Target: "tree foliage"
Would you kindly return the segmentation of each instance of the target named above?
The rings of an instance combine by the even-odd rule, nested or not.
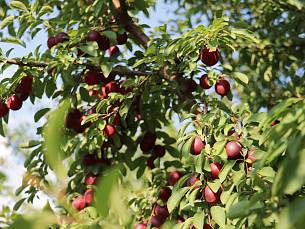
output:
[[[19,66],[15,73],[0,82],[0,92],[2,100],[0,105],[1,127],[8,122],[9,113],[21,108],[23,100],[29,99],[34,105],[45,95],[59,105],[54,109],[46,107],[33,114],[35,123],[45,117],[45,124],[37,129],[37,135],[22,147],[32,150],[25,162],[26,172],[21,186],[16,192],[20,197],[13,210],[18,211],[24,201],[31,203],[40,192],[45,192],[56,205],[47,205],[41,212],[33,214],[20,214],[12,219],[9,228],[19,228],[22,224],[30,228],[133,228],[135,224],[142,228],[157,227],[170,228],[302,228],[305,219],[304,196],[305,172],[304,29],[305,6],[303,1],[294,0],[286,1],[195,1],[191,0],[165,1],[175,6],[178,17],[154,29],[150,36],[144,33],[146,26],[137,20],[140,12],[154,19],[149,9],[155,5],[155,1],[93,0],[62,1],[24,0],[7,2],[0,0],[1,42],[26,46],[26,37],[34,38],[39,32],[48,33],[48,39],[29,54],[20,58],[10,58],[11,49],[4,54],[0,49],[1,72],[13,65]]]

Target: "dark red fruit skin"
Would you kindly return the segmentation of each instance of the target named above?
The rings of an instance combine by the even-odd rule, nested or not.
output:
[[[29,93],[25,93],[27,94],[18,94],[18,97],[23,101],[27,100],[28,96],[29,98]]]
[[[116,129],[113,125],[109,124],[107,124],[104,129],[104,132],[107,137],[111,137],[116,133]]]
[[[22,79],[20,83],[15,90],[16,93],[27,94],[31,92],[32,90],[33,77],[31,76],[27,76],[23,78]]]
[[[99,32],[95,31],[90,31],[87,35],[87,40],[90,41],[94,41],[99,42],[101,36]]]
[[[88,185],[92,185],[96,184],[97,178],[95,175],[91,174],[90,174],[86,177],[85,182],[85,184]]]
[[[65,121],[65,127],[69,129],[73,130],[78,133],[81,132],[81,121],[82,113],[77,109],[72,109],[67,115]]]
[[[217,162],[212,163],[210,165],[211,171],[211,175],[213,180],[219,178],[218,176],[220,172],[221,168],[222,170],[223,165]]]
[[[100,39],[99,37],[98,45],[100,50],[105,51],[110,48],[110,41],[108,37],[103,35],[101,35]]]
[[[191,145],[191,154],[194,155],[198,155],[202,152],[200,151],[205,148],[205,142],[201,140],[201,137],[197,135],[193,140],[193,141]]]
[[[177,218],[177,223],[179,224],[185,222],[185,219],[183,217],[179,216]]]
[[[200,79],[200,86],[204,89],[208,89],[212,87],[213,86],[209,85],[208,76],[208,74],[204,74]]]
[[[202,196],[204,200],[208,203],[214,205],[212,204],[217,204],[219,201],[219,193],[215,193],[211,190],[209,186],[206,186],[202,192]]]
[[[216,93],[222,96],[225,96],[229,94],[230,90],[230,84],[227,80],[223,79],[220,79],[216,81],[215,88]]]
[[[98,162],[98,160],[95,154],[86,154],[83,159],[83,163],[87,168],[87,166],[91,166],[97,164]]]
[[[157,157],[154,155],[153,155],[148,158],[146,163],[149,168],[151,169],[155,168],[154,162]]]
[[[197,177],[198,175],[197,174],[193,174],[189,179],[188,177],[187,183],[186,181],[187,186],[191,187],[192,186],[197,182],[201,180]],[[194,187],[197,188],[199,188],[199,186]]]
[[[154,145],[154,151],[155,155],[159,157],[163,157],[165,155],[166,151],[164,147],[160,145],[156,145],[155,147]]]
[[[143,141],[149,145],[153,145],[152,146],[155,144],[157,137],[155,133],[150,132],[146,132],[143,137]]]
[[[147,225],[143,223],[139,223],[135,225],[134,228],[135,229],[146,229],[147,227]]]
[[[242,145],[237,141],[231,141],[227,143],[225,147],[225,150],[227,154],[228,159],[237,159],[240,154],[240,153],[242,149]]]
[[[204,224],[203,227],[203,229],[212,229],[212,227],[208,224]],[[198,228],[194,226],[193,225],[191,229],[196,229]]]
[[[9,109],[5,103],[1,101],[0,104],[0,118],[6,116],[9,111]]]
[[[212,229],[212,227],[208,224],[204,224],[203,229]]]
[[[277,119],[277,120],[272,121],[271,126],[274,126],[280,123],[280,120]]]
[[[164,222],[164,219],[162,217],[155,215],[156,216],[152,216],[150,222],[150,224],[154,227],[160,228]]]
[[[47,43],[48,48],[50,49],[54,46],[56,45],[56,40],[54,36],[52,36],[48,38]]]
[[[86,204],[85,199],[81,196],[76,198],[75,198],[72,203],[72,207],[77,210],[79,211],[85,208]]]
[[[170,198],[172,191],[169,187],[165,187],[161,188],[159,195],[159,197],[162,201],[167,202],[168,199]]]
[[[118,47],[117,46],[113,46],[108,49],[109,55],[110,57],[118,55],[120,51]]]
[[[64,32],[60,32],[55,36],[55,40],[56,44],[61,43],[62,43],[68,40],[68,35]]]
[[[161,218],[165,219],[169,216],[169,212],[167,207],[166,205],[162,206],[157,204],[154,209],[154,213],[156,216],[160,216]]]
[[[254,157],[253,154],[255,152],[255,148],[251,148],[247,154],[247,158],[248,164],[252,165],[252,164],[258,159]]]
[[[143,140],[140,144],[140,149],[141,149],[143,153],[147,153],[151,148],[151,146],[146,144]]]
[[[128,39],[128,35],[125,33],[121,33],[123,34],[118,34],[117,37],[117,43],[120,45],[122,45],[126,43]]]
[[[14,94],[10,96],[7,101],[7,107],[12,110],[19,110],[22,106],[22,100],[15,94]]]
[[[87,189],[84,194],[84,197],[83,197],[87,205],[88,203],[88,205],[92,204],[92,203],[94,199],[94,190],[92,189]]]
[[[208,66],[212,66],[216,64],[219,61],[220,55],[218,48],[216,51],[212,51],[208,48],[206,47],[202,49],[200,53],[200,58],[202,62]]]
[[[106,92],[107,94],[115,92],[119,92],[120,88],[119,87],[115,81],[112,81],[108,83],[105,85]]]
[[[99,72],[96,70],[90,69],[92,70],[87,71],[84,76],[84,80],[86,84],[90,85],[94,85],[98,84],[102,81],[100,72]]]
[[[168,184],[172,186],[173,186],[179,181],[182,176],[182,174],[178,171],[173,171],[169,173],[168,180]]]

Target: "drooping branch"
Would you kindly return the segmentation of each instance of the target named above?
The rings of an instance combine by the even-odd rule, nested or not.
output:
[[[136,24],[133,20],[128,14],[126,7],[125,1],[123,0],[112,0],[113,5],[116,19],[117,19],[120,24],[123,25],[126,30],[127,31],[133,35],[144,47],[147,47],[147,43],[148,43],[150,39],[149,38],[143,31],[141,27]]]
[[[47,62],[29,61],[24,61],[20,59],[16,58],[12,59],[6,59],[2,58],[4,59],[0,59],[0,63],[5,63],[13,65],[24,66],[40,68],[46,68],[51,64]],[[127,69],[129,68],[121,67],[116,67],[112,69],[112,73],[119,75],[132,76],[149,76],[158,73],[152,72],[138,71]],[[83,66],[96,68],[96,67],[90,64],[86,63],[83,63],[75,62],[72,64]]]

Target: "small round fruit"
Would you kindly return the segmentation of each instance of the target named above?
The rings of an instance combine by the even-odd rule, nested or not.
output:
[[[20,83],[15,90],[15,92],[23,94],[27,94],[31,92],[32,90],[33,77],[31,76],[27,76],[23,78],[22,79]]]
[[[19,110],[22,106],[22,100],[15,94],[14,94],[10,96],[7,101],[7,107],[12,110]]]
[[[257,159],[253,154],[255,152],[255,148],[251,148],[247,154],[247,161],[249,164],[253,164]]]
[[[85,166],[90,166],[94,165],[98,163],[98,160],[95,154],[86,154],[83,159],[83,161],[82,161]]]
[[[72,109],[67,115],[65,121],[65,127],[69,129],[71,129],[77,132],[79,132],[81,129],[81,120],[82,114],[80,110],[76,109]]]
[[[157,137],[155,133],[150,132],[146,132],[143,137],[143,141],[147,144],[151,146],[153,146],[155,144]]]
[[[157,204],[154,209],[154,213],[156,216],[160,216],[161,218],[165,219],[169,216],[169,212],[167,207],[166,205],[162,206],[158,204]]]
[[[93,203],[94,197],[94,190],[92,189],[87,189],[84,194],[84,197],[83,197],[85,201],[85,203],[89,205]]]
[[[146,163],[147,165],[150,169],[154,169],[155,167],[154,162],[157,157],[154,155],[153,155],[148,158]]]
[[[108,49],[109,55],[110,57],[118,55],[120,51],[118,47],[117,46],[113,46]]]
[[[48,38],[47,43],[48,48],[50,49],[54,46],[56,45],[56,40],[54,36],[52,36]]]
[[[195,155],[199,155],[201,152],[201,150],[205,148],[205,143],[206,142],[202,141],[201,137],[197,135],[193,140],[191,146],[191,154]]]
[[[179,181],[182,176],[182,174],[178,171],[173,171],[169,173],[168,180],[168,184],[172,186],[173,186]]]
[[[168,187],[164,187],[162,188],[161,189],[159,195],[159,197],[162,201],[167,202],[167,201],[170,197],[172,192],[170,188]]]
[[[85,208],[86,204],[85,200],[82,196],[78,196],[80,197],[75,198],[72,203],[72,207],[77,210],[79,211]]]
[[[160,228],[164,222],[164,219],[159,216],[152,216],[150,222],[150,224],[154,227]]]
[[[204,74],[200,79],[200,86],[204,89],[208,89],[212,87],[209,83],[208,78],[208,74]]]
[[[223,165],[217,162],[212,163],[210,164],[211,174],[213,180],[218,178],[220,177],[218,177]]]
[[[230,90],[230,84],[227,80],[223,79],[220,79],[216,81],[215,88],[216,93],[222,96],[225,96],[229,94]]]
[[[116,129],[113,125],[109,124],[107,124],[104,129],[104,132],[107,137],[111,137],[116,133]]]
[[[122,45],[126,43],[128,39],[128,35],[124,32],[125,33],[119,34],[117,36],[117,41],[119,45]]]
[[[5,103],[1,101],[0,104],[0,118],[6,116],[9,111],[9,109]]]
[[[99,41],[101,36],[99,32],[95,31],[90,31],[87,35],[87,40],[90,41],[94,41],[98,42]]]
[[[64,32],[59,32],[55,37],[56,44],[61,43],[62,43],[68,40],[68,35]]]
[[[101,76],[100,72],[99,72],[96,70],[90,69],[92,70],[87,71],[84,76],[84,80],[86,84],[91,85],[95,85],[100,83],[101,81]]]
[[[191,175],[188,179],[186,183],[187,185],[187,186],[191,187],[192,186],[199,181],[201,180],[197,177],[199,175],[196,174]],[[199,188],[199,186],[196,186],[196,188]]]
[[[119,87],[115,81],[112,81],[110,82],[105,85],[106,91],[107,94],[115,92],[118,92],[119,91]]]
[[[143,223],[139,223],[135,225],[134,228],[135,229],[146,229],[147,227],[147,225]]]
[[[274,126],[280,123],[280,120],[277,119],[277,120],[272,121],[271,126]]]
[[[177,223],[180,224],[184,222],[185,222],[185,220],[182,216],[178,216],[177,219]]]
[[[163,157],[164,156],[166,151],[164,147],[165,146],[157,145],[154,147],[154,152],[156,156],[161,157]]]
[[[95,175],[91,174],[90,174],[86,177],[85,182],[85,184],[88,185],[94,185],[96,183],[97,177]]]
[[[218,193],[214,193],[210,188],[209,186],[206,186],[203,191],[202,194],[202,196],[207,203],[212,204],[216,204],[219,200],[219,195]]]
[[[231,141],[226,144],[225,148],[226,154],[227,152],[228,159],[235,159],[239,156],[242,149],[242,145],[237,141]]]
[[[98,45],[100,50],[105,51],[110,48],[110,41],[108,37],[104,35],[101,35],[98,41]]]
[[[209,48],[205,47],[201,50],[200,54],[200,58],[202,62],[208,66],[212,66],[216,64],[219,60],[220,56],[219,50],[217,48],[215,51],[211,51]]]

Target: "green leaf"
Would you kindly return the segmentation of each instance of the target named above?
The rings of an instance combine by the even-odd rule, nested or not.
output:
[[[14,21],[15,17],[16,16],[9,16],[5,18],[0,24],[0,29],[2,29],[6,27],[6,26]]]
[[[13,208],[14,211],[18,211],[18,210],[26,199],[27,198],[23,198],[21,199],[15,203],[14,207]]]
[[[42,109],[36,112],[34,116],[34,121],[37,122],[51,109],[49,108],[46,108]]]
[[[225,227],[226,222],[226,218],[225,209],[219,206],[215,206],[211,207],[211,215],[213,220],[221,227]]]
[[[234,72],[232,75],[233,78],[238,82],[244,86],[247,86],[249,79],[248,81],[248,76],[243,73],[239,72]]]
[[[23,11],[28,11],[27,7],[26,6],[23,2],[19,1],[11,1],[10,3],[10,7],[16,9]]]
[[[66,173],[65,168],[62,161],[64,153],[63,152],[61,146],[63,142],[63,133],[62,129],[64,126],[65,114],[69,107],[69,101],[65,101],[60,104],[58,109],[50,113],[49,117],[48,122],[44,129],[45,145],[46,149],[44,153],[47,161],[50,166],[56,173],[59,179],[64,179]]]
[[[183,187],[183,188],[176,190],[178,191],[173,192],[171,196],[168,200],[167,203],[168,211],[171,213],[178,205],[181,200],[185,195],[188,190],[190,190],[191,187]]]
[[[102,63],[100,66],[104,76],[107,78],[111,72],[113,67],[113,64],[115,63],[109,62],[104,62],[106,63]]]
[[[25,48],[26,48],[26,44],[20,39],[17,37],[8,37],[6,38],[2,38],[1,41],[2,42],[14,44],[20,45]]]
[[[205,215],[204,212],[199,212],[201,213],[196,213],[193,217],[193,225],[197,227],[195,228],[203,228],[204,224]]]
[[[279,216],[279,220],[277,224],[277,229],[300,228],[301,227],[294,227],[297,223],[300,224],[304,225],[305,221],[305,198],[303,197],[304,198],[299,198],[288,204],[281,212]]]
[[[106,217],[108,215],[109,211],[110,204],[109,201],[111,194],[111,192],[118,180],[119,175],[119,171],[118,167],[114,167],[114,168],[109,169],[98,184],[97,187],[95,194],[95,206],[98,212],[102,217]]]

